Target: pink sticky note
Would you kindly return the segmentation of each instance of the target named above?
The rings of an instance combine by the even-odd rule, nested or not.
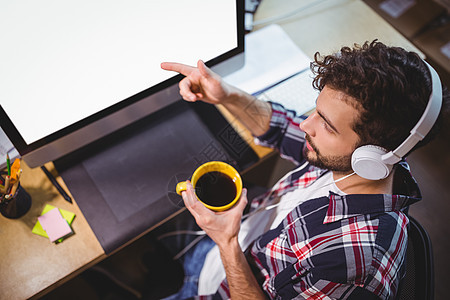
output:
[[[41,225],[46,232],[51,242],[53,242],[67,235],[72,233],[72,229],[67,222],[62,216],[60,212],[56,207],[43,215],[39,216],[38,219]]]

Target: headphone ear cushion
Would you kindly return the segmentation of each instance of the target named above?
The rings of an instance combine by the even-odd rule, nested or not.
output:
[[[358,148],[353,152],[351,160],[352,168],[355,173],[359,176],[366,179],[373,180],[379,180],[388,177],[392,169],[392,165],[384,163],[381,156],[387,153],[387,151],[381,147],[373,145],[366,145]]]

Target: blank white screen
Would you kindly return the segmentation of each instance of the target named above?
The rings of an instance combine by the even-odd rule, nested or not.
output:
[[[0,22],[2,47],[0,47],[0,99],[2,106],[28,145],[29,144],[127,98],[175,75],[159,68],[162,61],[175,61],[193,65],[199,58],[207,61],[236,47],[237,43],[236,12],[235,0],[137,0],[133,1],[119,0],[66,0],[22,0],[12,1],[0,0]]]

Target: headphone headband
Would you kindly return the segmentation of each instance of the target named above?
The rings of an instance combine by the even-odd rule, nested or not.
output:
[[[420,141],[428,134],[439,116],[442,104],[442,88],[439,76],[433,67],[423,60],[423,61],[427,66],[431,75],[432,85],[432,89],[428,104],[423,114],[418,122],[410,132],[410,135],[394,150],[382,155],[382,162],[389,164],[394,164],[398,162]]]
[[[372,180],[378,180],[386,178],[390,173],[394,164],[398,162],[420,141],[427,135],[435,123],[439,115],[442,104],[442,89],[441,82],[437,73],[428,63],[424,61],[430,71],[432,83],[432,91],[427,105],[423,114],[417,123],[410,132],[410,135],[394,150],[386,153],[386,150],[374,145],[367,145],[359,147],[353,152],[351,160],[352,168],[357,175],[364,178]]]

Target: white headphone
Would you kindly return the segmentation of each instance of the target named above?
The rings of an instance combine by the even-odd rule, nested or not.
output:
[[[394,164],[398,162],[420,141],[426,136],[433,126],[437,119],[442,105],[442,90],[440,78],[436,71],[428,63],[424,61],[431,73],[432,85],[432,91],[426,109],[418,122],[410,132],[410,135],[404,140],[402,144],[392,151],[388,152],[381,147],[373,145],[367,145],[359,147],[353,152],[351,160],[352,168],[355,173],[361,177],[371,180],[378,180],[386,178],[390,173]]]

